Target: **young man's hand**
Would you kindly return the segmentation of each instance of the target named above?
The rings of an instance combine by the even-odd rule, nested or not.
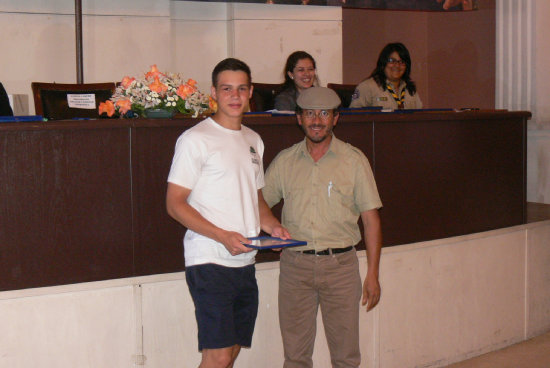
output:
[[[247,247],[242,243],[248,243],[248,239],[236,232],[230,231],[224,231],[220,236],[219,240],[226,248],[230,254],[234,256],[252,251],[254,249]]]

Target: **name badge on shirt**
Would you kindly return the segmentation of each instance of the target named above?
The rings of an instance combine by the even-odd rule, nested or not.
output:
[[[383,96],[382,97],[378,97],[377,96],[376,101],[388,101],[388,97],[383,97]]]

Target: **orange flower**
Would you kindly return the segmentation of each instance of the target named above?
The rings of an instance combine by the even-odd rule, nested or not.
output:
[[[104,113],[106,113],[109,117],[113,116],[113,115],[115,111],[115,107],[112,101],[110,100],[106,100],[108,101],[102,102],[99,105],[99,113],[100,115]]]
[[[161,94],[165,93],[167,91],[168,87],[162,83],[160,81],[158,76],[157,75],[154,79],[154,82],[149,85],[149,88],[153,91],[158,93]]]
[[[187,84],[183,84],[179,86],[176,92],[177,95],[184,99],[194,92],[195,92],[196,89],[193,87]]]
[[[209,97],[209,106],[210,110],[214,111],[215,113],[217,110],[217,103],[210,95]]]
[[[196,81],[192,79],[188,79],[187,84],[190,86],[195,88],[195,87],[197,83]]]
[[[130,85],[135,79],[136,78],[131,78],[127,76],[125,76],[122,80],[121,84],[123,87],[123,88],[127,89]]]
[[[155,63],[154,65],[152,65],[150,71],[144,76],[147,78],[153,77],[158,79],[159,75],[165,75],[159,71]]]
[[[127,113],[130,109],[131,111],[131,101],[126,99],[127,100],[119,100],[116,102],[116,106],[119,108],[119,112],[123,115]]]

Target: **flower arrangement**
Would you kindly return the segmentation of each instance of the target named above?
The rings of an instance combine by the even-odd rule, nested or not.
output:
[[[146,110],[153,109],[161,109],[191,115],[196,118],[199,114],[205,114],[216,110],[216,103],[210,96],[199,91],[193,79],[184,80],[180,74],[174,73],[161,73],[156,65],[152,65],[150,70],[142,78],[138,79],[125,76],[117,87],[111,98],[105,102],[99,104],[99,114],[107,114],[110,118],[117,113],[121,117],[146,116]]]

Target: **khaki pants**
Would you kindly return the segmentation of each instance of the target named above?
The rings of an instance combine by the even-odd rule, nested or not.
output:
[[[344,253],[320,256],[304,254],[289,249],[282,251],[280,266],[279,291],[279,317],[285,357],[284,368],[292,368],[313,367],[312,356],[316,332],[316,320],[318,308],[320,306],[333,368],[357,368],[360,363],[359,336],[359,306],[362,290],[357,257],[355,249]]]

